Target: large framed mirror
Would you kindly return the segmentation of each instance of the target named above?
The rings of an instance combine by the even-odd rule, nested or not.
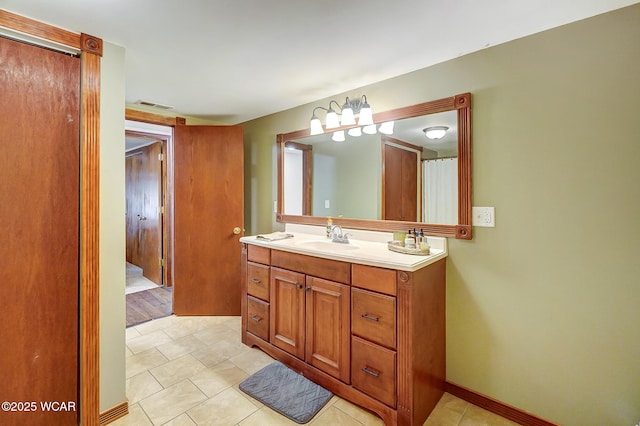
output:
[[[348,128],[343,127],[311,137],[309,128],[277,135],[278,183],[277,222],[324,226],[329,216],[335,223],[350,228],[393,232],[414,229],[422,230],[429,235],[471,239],[472,198],[471,177],[471,93],[465,93],[450,97],[374,114],[374,122],[382,127],[374,134],[364,134],[354,137],[348,135]],[[444,129],[444,135],[433,139],[427,138],[426,129]],[[333,131],[347,130],[344,141],[338,142],[332,139]]]

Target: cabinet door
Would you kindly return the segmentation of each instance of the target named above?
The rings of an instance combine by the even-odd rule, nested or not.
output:
[[[277,268],[271,268],[270,287],[270,299],[271,303],[270,316],[270,343],[286,351],[303,360],[305,353],[304,338],[305,293],[304,289],[305,277],[303,274]]]
[[[349,365],[350,353],[350,286],[314,277],[306,276],[306,362],[347,383],[350,381],[350,369]]]

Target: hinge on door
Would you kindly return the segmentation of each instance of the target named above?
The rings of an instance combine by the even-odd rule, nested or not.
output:
[[[164,265],[164,260],[163,258],[159,258],[159,264],[162,268]]]
[[[162,206],[160,208],[160,213],[163,214],[165,213],[165,208],[166,207]]]
[[[164,159],[164,155],[165,154],[162,153],[158,154],[158,159],[159,161],[163,161]]]

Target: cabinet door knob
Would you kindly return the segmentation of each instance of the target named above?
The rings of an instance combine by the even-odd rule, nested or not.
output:
[[[300,283],[296,283],[296,287],[299,289],[302,289],[303,287],[304,286]]]
[[[234,228],[233,229],[233,234],[237,235],[241,233],[242,229],[240,227],[236,227]]]
[[[378,322],[379,322],[379,317],[375,317],[370,315],[367,313],[363,313],[362,315],[361,313],[361,318],[362,318],[373,321]]]
[[[367,374],[368,374],[374,377],[379,377],[380,373],[376,371],[372,370],[367,367],[363,367],[361,370]]]

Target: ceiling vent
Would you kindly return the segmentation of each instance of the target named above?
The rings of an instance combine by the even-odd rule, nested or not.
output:
[[[135,103],[143,106],[152,107],[165,110],[173,109],[174,107],[167,105],[160,104],[147,101],[139,100]]]

